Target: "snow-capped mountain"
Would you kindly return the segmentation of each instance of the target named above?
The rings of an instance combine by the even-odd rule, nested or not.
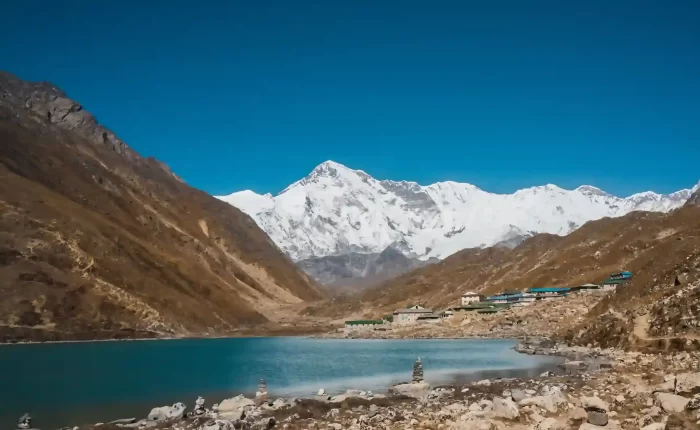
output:
[[[540,233],[566,235],[586,222],[606,217],[619,217],[635,210],[665,212],[682,206],[700,185],[667,195],[645,192],[622,198],[611,195],[597,188],[585,185],[573,190],[566,190],[551,184],[519,190],[512,194],[493,194],[466,183],[440,182],[427,186],[405,181],[377,180],[363,171],[350,169],[330,160],[319,165],[306,177],[294,183],[274,197],[270,194],[260,195],[248,190],[218,197],[249,214],[293,260],[357,252],[380,252],[390,246],[410,256],[425,260],[432,257],[443,258],[464,248],[489,246],[501,243],[513,243],[518,238]]]

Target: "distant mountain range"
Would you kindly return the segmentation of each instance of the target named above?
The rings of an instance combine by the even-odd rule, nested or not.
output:
[[[378,180],[359,170],[354,170],[330,160],[319,165],[306,177],[290,185],[276,196],[260,195],[248,190],[218,197],[249,214],[283,251],[296,261],[356,253],[377,254],[388,248],[399,251],[410,259],[426,261],[432,258],[442,259],[462,249],[500,245],[512,248],[527,238],[540,233],[566,235],[589,221],[609,217],[619,217],[634,211],[667,212],[683,205],[700,185],[665,195],[647,191],[623,198],[614,196],[592,186],[585,185],[572,190],[566,190],[552,184],[519,190],[511,194],[488,193],[471,184],[452,182],[440,182],[426,186],[406,181]]]

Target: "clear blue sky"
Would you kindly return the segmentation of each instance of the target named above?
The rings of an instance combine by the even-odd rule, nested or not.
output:
[[[585,183],[622,195],[649,189],[668,192],[694,185],[700,178],[700,1],[588,1],[444,1],[436,0],[268,1],[32,0],[4,4],[0,21],[0,67],[29,80],[46,80],[58,85],[139,152],[166,162],[191,185],[217,195],[243,189],[276,193],[328,158],[382,178],[414,180],[424,184],[440,180],[467,181],[491,192],[510,192],[521,187],[553,183],[569,189]]]

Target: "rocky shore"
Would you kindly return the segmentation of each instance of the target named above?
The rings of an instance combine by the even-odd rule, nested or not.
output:
[[[281,429],[357,430],[432,429],[457,430],[516,429],[539,430],[573,429],[588,430],[619,429],[700,429],[700,354],[686,352],[674,354],[647,354],[610,349],[566,346],[544,338],[528,338],[515,347],[521,353],[565,356],[561,376],[548,371],[536,378],[505,378],[487,379],[466,384],[455,384],[433,387],[423,377],[423,364],[419,361],[415,364],[411,381],[391,387],[386,395],[350,389],[345,394],[330,396],[321,388],[313,397],[302,399],[269,399],[267,385],[262,381],[254,399],[240,395],[207,407],[204,399],[198,397],[192,412],[182,403],[155,408],[143,419],[131,418],[76,428],[82,430],[161,429],[184,430]]]

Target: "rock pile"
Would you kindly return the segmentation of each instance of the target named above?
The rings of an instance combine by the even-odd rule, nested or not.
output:
[[[267,387],[266,383],[264,379],[260,379],[258,389],[255,395],[256,399],[258,399],[266,401],[268,396]]]
[[[18,428],[23,430],[30,429],[32,426],[32,420],[31,416],[27,413],[26,413],[20,417],[19,420],[18,424]]]
[[[414,364],[413,368],[413,372],[412,381],[415,383],[419,383],[424,381],[424,374],[422,362],[420,358],[418,358]]]

